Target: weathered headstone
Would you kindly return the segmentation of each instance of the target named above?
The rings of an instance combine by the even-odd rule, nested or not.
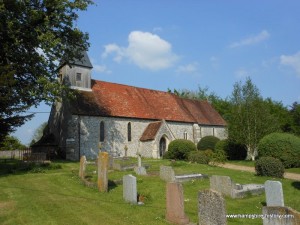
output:
[[[175,180],[175,173],[171,166],[162,166],[164,165],[160,166],[160,178],[165,181],[168,182],[174,182]]]
[[[226,210],[225,201],[223,197],[222,198],[222,194],[212,190],[204,190],[199,192],[198,197],[198,211],[199,225],[225,225],[227,224],[226,217]]]
[[[97,164],[98,170],[98,180],[97,184],[98,186],[98,190],[101,192],[107,192],[108,190],[108,166],[109,156],[107,152],[100,152],[98,156]]]
[[[232,190],[235,186],[235,184],[231,179],[229,176],[222,176],[212,175],[214,176],[210,177],[210,189],[214,190],[223,194],[227,196],[231,196],[232,192]]]
[[[123,197],[125,201],[135,204],[137,203],[137,188],[136,177],[132,175],[126,175],[124,176],[123,177]]]
[[[291,208],[287,207],[273,206],[264,206],[262,209],[262,213],[264,216],[263,221],[263,225],[299,225],[300,223],[300,213],[296,211]]]
[[[265,186],[266,200],[267,206],[284,206],[284,200],[282,186],[281,182],[277,181],[274,181],[268,180],[265,182]]]
[[[79,177],[82,179],[86,178],[85,177],[86,163],[87,163],[86,158],[84,155],[82,157],[81,155],[80,162]]]
[[[249,194],[254,195],[258,195],[263,193],[265,189],[264,190],[264,185],[258,184],[244,184],[246,185],[237,184],[228,176],[221,176],[213,175],[210,179],[210,187],[211,189],[221,193],[232,198],[242,198],[248,195]]]
[[[189,220],[184,211],[184,202],[183,189],[181,183],[173,182],[171,182],[166,184],[166,219],[170,222],[177,224],[181,224],[181,225],[190,223],[189,222]]]
[[[134,170],[137,175],[147,175],[147,173],[145,167],[142,166],[142,159],[140,154],[137,154],[138,162],[138,166],[133,168],[135,169]]]

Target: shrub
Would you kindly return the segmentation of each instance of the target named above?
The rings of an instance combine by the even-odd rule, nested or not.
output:
[[[203,164],[209,164],[209,162],[210,162],[212,158],[214,153],[213,152],[212,150],[206,150],[204,151],[194,151],[190,152],[189,157],[188,156],[189,161],[196,163]]]
[[[171,141],[169,145],[168,146],[168,150],[165,157],[164,158],[174,159],[183,160],[187,160],[188,158],[189,153],[192,151],[196,151],[196,147],[194,143],[192,141],[188,140],[180,139],[176,139],[178,140]]]
[[[243,160],[245,159],[247,155],[247,151],[244,145],[231,142],[231,141],[227,139],[225,140],[220,140],[215,146],[215,151],[220,151],[220,150],[224,151],[224,153],[226,157],[226,159],[233,160]]]
[[[220,139],[216,137],[212,136],[206,136],[204,137],[198,142],[197,147],[198,150],[205,150],[209,149],[214,150],[215,148],[216,143],[219,141],[220,141]]]
[[[276,158],[281,160],[285,168],[298,167],[300,167],[300,138],[291,134],[283,133],[274,133],[267,135],[261,139],[258,145],[258,153],[259,157],[263,157],[268,156]]]
[[[227,156],[225,151],[221,149],[215,149],[215,151],[211,160],[212,164],[223,163],[225,163],[227,159]]]
[[[282,178],[284,173],[284,167],[281,161],[278,159],[271,157],[263,157],[259,159],[258,159],[255,164],[255,169],[258,176],[266,176]]]

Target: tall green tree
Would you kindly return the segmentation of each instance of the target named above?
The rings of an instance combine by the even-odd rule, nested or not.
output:
[[[33,134],[31,143],[29,144],[31,145],[35,143],[41,139],[43,135],[44,130],[46,127],[48,123],[46,122],[42,123],[39,127],[37,127]]]
[[[33,115],[22,114],[32,106],[36,106],[42,101],[50,103],[60,96],[63,88],[57,79],[59,74],[58,67],[58,62],[63,62],[67,63],[82,57],[81,53],[88,48],[88,34],[84,33],[74,26],[74,22],[78,17],[78,10],[86,10],[89,4],[93,4],[91,0],[1,0],[0,3],[0,114],[0,142],[4,139],[7,134],[15,130],[16,127],[21,125]]]
[[[16,137],[10,136],[6,136],[3,141],[0,145],[0,150],[19,150],[24,149],[27,147],[21,143]]]
[[[168,90],[169,93],[172,93],[182,98],[185,98],[199,100],[204,100],[209,101],[212,105],[220,114],[226,121],[229,116],[231,106],[230,103],[227,98],[223,99],[220,97],[214,92],[210,91],[208,87],[204,87],[204,88],[200,86],[199,85],[197,90],[186,90],[188,89],[178,90],[174,89],[173,91],[169,89]]]
[[[290,114],[292,118],[292,132],[297,135],[300,136],[300,104],[298,102],[294,102],[289,112],[290,112]]]
[[[276,118],[270,112],[269,108],[266,107],[257,87],[253,84],[250,78],[248,77],[243,85],[241,82],[235,83],[231,98],[232,110],[230,115],[228,129],[229,139],[234,142],[245,145],[247,149],[247,159],[255,160],[255,156],[257,156],[257,146],[260,139],[264,136],[279,129],[279,123]]]

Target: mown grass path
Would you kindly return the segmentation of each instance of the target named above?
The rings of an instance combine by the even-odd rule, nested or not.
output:
[[[220,167],[236,170],[242,171],[246,171],[255,173],[255,169],[254,167],[238,165],[227,163],[223,164],[218,164],[219,168]],[[284,178],[294,180],[300,181],[300,174],[294,173],[285,172],[284,174]]]

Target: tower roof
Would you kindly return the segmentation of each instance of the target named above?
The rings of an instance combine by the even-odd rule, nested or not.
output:
[[[82,51],[83,57],[80,59],[78,59],[70,63],[73,65],[75,65],[89,68],[93,68],[92,64],[91,64],[90,60],[86,51],[84,51],[83,53]]]

